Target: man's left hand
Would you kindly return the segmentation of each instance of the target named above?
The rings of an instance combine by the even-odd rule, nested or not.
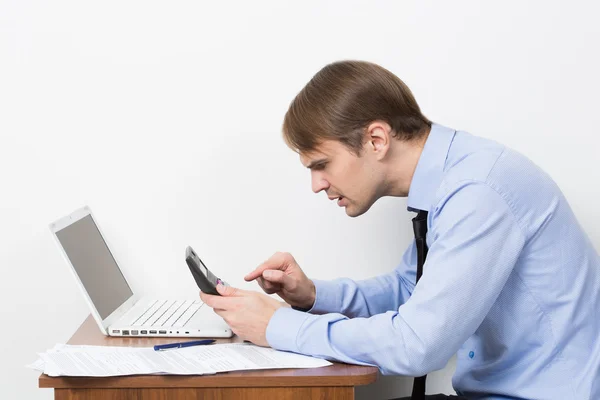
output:
[[[269,347],[266,337],[266,328],[271,318],[277,309],[284,305],[280,302],[262,293],[251,291],[247,291],[229,286],[225,286],[218,284],[217,290],[221,296],[211,295],[200,292],[200,297],[203,302],[214,309],[215,313],[222,317],[236,335],[255,344],[260,346]]]

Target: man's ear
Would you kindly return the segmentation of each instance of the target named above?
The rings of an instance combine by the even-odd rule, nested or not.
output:
[[[366,139],[365,147],[367,151],[373,152],[378,160],[383,159],[386,155],[390,147],[392,138],[390,125],[383,121],[373,121],[367,128],[365,140]]]

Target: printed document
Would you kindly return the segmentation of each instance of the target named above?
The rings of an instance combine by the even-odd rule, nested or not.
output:
[[[331,365],[330,361],[243,343],[219,344],[197,346],[161,351],[156,351],[152,348],[58,345],[45,353],[39,354],[40,358],[28,367],[41,371],[50,376],[74,376],[97,377],[149,374],[200,375],[231,371],[286,368],[313,368]]]

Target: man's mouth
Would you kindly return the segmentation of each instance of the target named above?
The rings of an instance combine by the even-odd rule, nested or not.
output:
[[[335,201],[337,200],[338,207],[339,206],[341,206],[345,204],[343,203],[345,199],[343,196],[328,196],[329,200]]]

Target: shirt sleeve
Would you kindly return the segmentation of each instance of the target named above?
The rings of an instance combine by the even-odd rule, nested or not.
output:
[[[315,302],[309,312],[315,314],[321,314],[334,312],[342,314],[348,317],[368,317],[388,311],[395,310],[409,298],[415,286],[416,272],[416,250],[414,240],[406,250],[399,265],[391,273],[365,280],[357,281],[345,278],[329,281],[313,280],[316,290]]]
[[[288,308],[281,308],[276,311],[268,325],[266,335],[268,343],[274,348],[353,364],[378,366],[383,374],[420,376],[443,367],[460,346],[475,332],[499,295],[514,267],[525,242],[521,228],[507,203],[495,190],[481,183],[463,182],[444,196],[430,213],[430,247],[422,278],[407,301],[396,309],[367,318],[359,317],[351,319],[339,313],[316,315],[301,312]]]

